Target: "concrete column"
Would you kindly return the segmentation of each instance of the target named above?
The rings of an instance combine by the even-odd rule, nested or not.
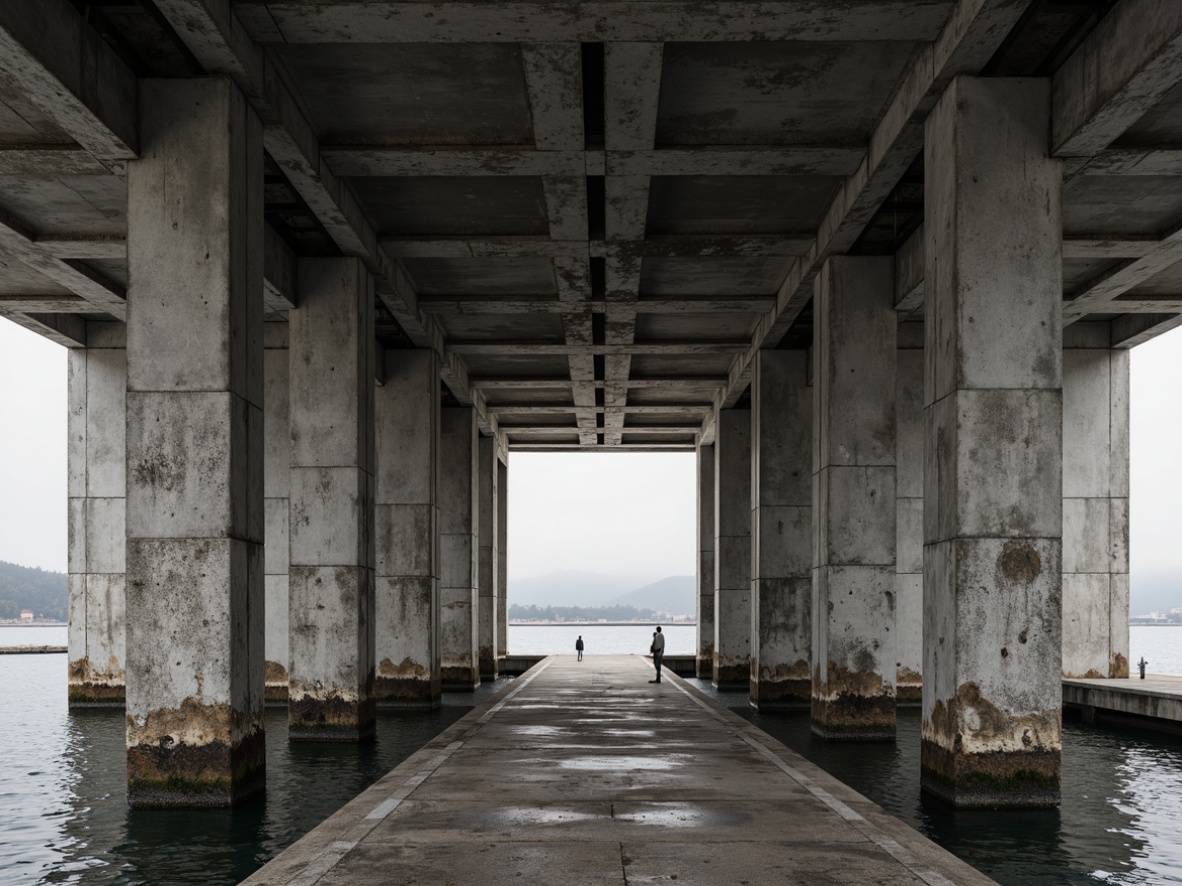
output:
[[[498,540],[496,573],[497,587],[497,648],[499,657],[504,657],[508,652],[508,592],[507,569],[508,535],[508,464],[502,460],[497,462],[497,536]]]
[[[900,323],[898,337],[896,390],[897,452],[896,485],[896,566],[895,589],[896,697],[898,705],[918,706],[921,702],[922,686],[923,636],[923,395],[924,388],[923,339],[923,322]]]
[[[808,352],[760,350],[754,362],[751,393],[752,411],[752,484],[751,489],[752,575],[750,699],[759,708],[810,706],[812,507],[811,436],[812,392],[808,386]]]
[[[825,263],[817,280],[814,299],[813,389],[814,393],[813,492],[814,496],[812,714],[814,731],[832,740],[892,740],[895,733],[895,546],[896,542],[895,395],[897,318],[893,306],[893,262],[890,258],[836,257]]]
[[[1090,329],[1075,329],[1089,324],[1076,324],[1066,330],[1067,337],[1083,347],[1063,348],[1063,407],[1064,451],[1063,474],[1063,675],[1096,678],[1128,677],[1129,631],[1129,350],[1117,349],[1102,347],[1087,347]]]
[[[717,687],[729,689],[748,688],[750,679],[751,623],[751,464],[751,411],[747,409],[725,409],[716,413],[714,518],[715,564],[714,646],[712,681]]]
[[[141,159],[128,163],[127,458],[127,754],[129,801],[132,806],[226,806],[261,790],[264,784],[263,363],[262,235],[263,153],[261,125],[242,93],[226,78],[142,81],[140,95]]]
[[[290,461],[288,324],[283,322],[265,322],[263,338],[264,407],[265,611],[265,697],[268,702],[284,702],[288,699],[289,629],[289,482]]]
[[[388,351],[385,356],[385,384],[375,389],[376,464],[376,663],[375,695],[379,704],[434,707],[440,703],[441,684],[440,659],[438,466],[440,390],[438,357],[430,349]]]
[[[697,446],[697,528],[698,538],[696,622],[697,626],[697,642],[696,673],[699,678],[710,679],[713,673],[715,622],[714,616],[715,594],[715,540],[714,536],[715,450],[713,444]]]
[[[481,436],[478,441],[478,591],[479,597],[478,620],[478,655],[479,669],[482,679],[495,679],[498,671],[496,572],[497,548],[497,468],[496,439],[491,436]]]
[[[289,311],[291,404],[290,535],[290,648],[289,725],[292,739],[356,740],[372,734],[374,726],[374,442],[373,395],[375,353],[372,278],[358,258],[302,259],[297,264],[298,308]]]
[[[126,390],[127,372],[124,328],[122,324],[86,322],[88,348],[69,349],[68,486],[69,653],[68,692],[70,707],[124,705],[125,629]]]
[[[481,683],[478,656],[478,595],[477,580],[478,530],[477,423],[474,409],[469,406],[445,408],[441,410],[440,474],[441,642],[442,678],[444,690],[470,690]]]
[[[1061,532],[1062,526],[1061,169],[1047,154],[1050,111],[1048,81],[959,77],[948,87],[925,124],[925,244],[926,264],[923,726],[921,751],[923,788],[958,806],[1043,806],[1059,802],[1061,735]]]

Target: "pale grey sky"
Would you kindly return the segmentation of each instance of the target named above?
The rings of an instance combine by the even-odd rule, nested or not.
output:
[[[647,579],[695,572],[695,516],[694,457],[691,453],[645,454],[610,453],[562,454],[517,452],[510,459],[510,575],[519,579],[561,569],[575,569]],[[66,350],[0,317],[0,560],[59,571],[66,570]],[[1135,349],[1132,356],[1132,481],[1131,556],[1133,571],[1182,570],[1182,458],[1182,327]]]

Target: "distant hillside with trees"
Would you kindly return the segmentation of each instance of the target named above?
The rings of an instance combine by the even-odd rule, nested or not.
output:
[[[34,618],[66,621],[68,597],[66,574],[25,567],[0,561],[0,619],[19,619],[22,609],[34,611]]]
[[[586,607],[519,605],[509,605],[508,614],[509,621],[592,621],[605,620],[611,622],[639,621],[660,623],[663,619],[651,610],[622,605],[612,606]]]

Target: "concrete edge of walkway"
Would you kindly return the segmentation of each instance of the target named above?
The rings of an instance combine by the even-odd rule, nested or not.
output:
[[[709,714],[733,731],[735,735],[804,788],[850,825],[929,886],[996,886],[996,882],[856,791],[682,678],[666,672],[663,676]],[[948,815],[956,814],[949,808]]]
[[[531,667],[425,744],[406,759],[295,842],[284,849],[251,876],[240,882],[239,886],[312,886],[353,848],[359,840],[396,809],[402,799],[407,797],[511,698],[545,670],[554,656],[548,656]]]
[[[469,712],[242,882],[239,886],[313,886],[369,833],[507,703],[550,665],[555,656],[549,656]],[[823,803],[843,820],[929,886],[996,886],[995,882],[892,815],[667,669],[664,680]]]

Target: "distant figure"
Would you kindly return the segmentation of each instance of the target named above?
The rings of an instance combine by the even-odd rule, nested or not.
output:
[[[1146,670],[1148,663],[1143,656],[1138,663],[1138,667],[1140,672],[1140,677],[1143,681],[1146,676]]]
[[[575,648],[577,652],[577,660],[581,662],[583,660],[584,642],[580,634],[575,644]]]
[[[654,634],[651,649],[654,664],[656,672],[656,679],[648,681],[651,683],[661,683],[661,670],[662,662],[665,646],[665,639],[660,626],[658,626]]]

